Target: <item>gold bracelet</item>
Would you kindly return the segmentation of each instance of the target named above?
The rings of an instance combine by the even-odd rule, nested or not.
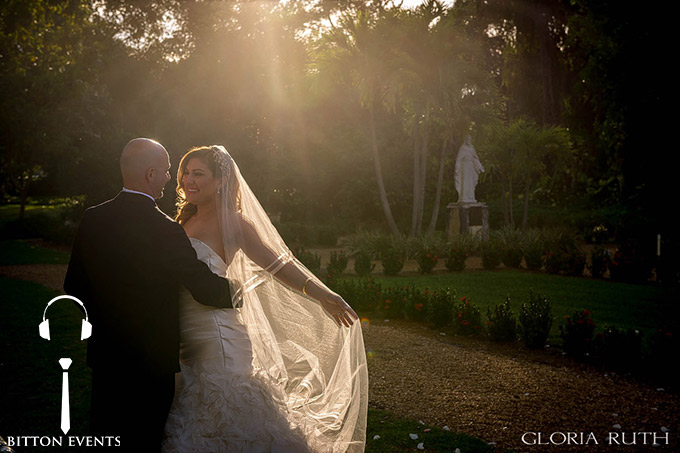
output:
[[[312,277],[308,277],[304,283],[302,287],[302,293],[306,295],[307,295],[306,290],[307,283],[311,280],[312,280]]]

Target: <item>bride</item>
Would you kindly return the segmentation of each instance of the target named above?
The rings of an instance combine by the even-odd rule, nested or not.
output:
[[[292,255],[240,173],[236,164],[223,146],[194,147],[182,157],[178,171],[178,211],[176,220],[183,226],[198,256],[215,273],[227,277],[232,284],[233,309],[217,309],[199,304],[185,290],[180,299],[181,372],[177,376],[175,399],[166,424],[165,452],[214,452],[233,451],[256,452],[351,452],[364,450],[367,406],[367,378],[366,359],[358,316],[342,298],[328,288]]]

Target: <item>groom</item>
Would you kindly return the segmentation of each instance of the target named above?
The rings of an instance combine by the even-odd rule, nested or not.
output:
[[[180,285],[185,286],[199,303],[222,308],[231,308],[230,286],[227,280],[214,274],[198,259],[182,227],[167,216],[156,205],[155,200],[163,197],[163,189],[170,178],[170,163],[168,153],[162,145],[150,139],[138,138],[129,142],[122,151],[120,163],[124,187],[115,198],[87,210],[82,219],[74,243],[64,285],[65,292],[80,299],[87,309],[93,328],[88,344],[87,363],[92,370],[92,404],[91,421],[94,435],[120,436],[121,448],[139,451],[159,451],[165,422],[174,393],[174,373],[178,372],[179,336],[178,301]]]

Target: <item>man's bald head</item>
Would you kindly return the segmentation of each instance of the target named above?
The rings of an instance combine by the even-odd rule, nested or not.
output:
[[[146,138],[137,138],[128,142],[121,153],[120,164],[124,187],[129,189],[147,193],[155,198],[161,198],[163,188],[169,179],[169,156],[165,148],[159,142]]]

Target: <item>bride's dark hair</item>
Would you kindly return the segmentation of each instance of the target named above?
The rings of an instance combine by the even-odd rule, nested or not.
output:
[[[187,201],[183,185],[183,178],[186,173],[186,168],[190,160],[194,158],[200,159],[209,169],[215,178],[221,178],[221,170],[219,165],[215,159],[215,151],[209,146],[199,146],[191,148],[180,160],[177,176],[177,186],[176,191],[177,195],[176,204],[177,211],[175,219],[178,223],[183,224],[197,212],[197,206]]]

